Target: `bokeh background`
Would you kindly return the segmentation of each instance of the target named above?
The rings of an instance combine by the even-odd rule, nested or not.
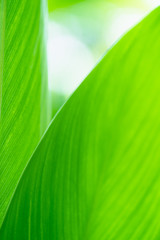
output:
[[[109,48],[124,34],[154,8],[160,4],[160,0],[113,0],[109,1],[93,0],[49,0],[48,5],[48,19],[47,23],[48,29],[47,47],[48,61],[48,67],[49,89],[52,100],[52,118],[57,111],[92,69]]]

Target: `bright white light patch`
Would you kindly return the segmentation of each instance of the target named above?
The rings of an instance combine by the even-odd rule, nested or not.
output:
[[[160,0],[143,0],[145,4],[146,3],[149,7],[154,8],[160,6]]]
[[[106,43],[107,41],[110,45],[112,44],[116,41],[132,27],[137,23],[145,16],[145,12],[141,11],[137,9],[127,8],[118,8],[114,11],[113,11],[108,31],[106,33]]]
[[[71,94],[80,83],[85,77],[92,68],[94,64],[93,58],[91,53],[85,45],[69,33],[66,29],[52,21],[53,22],[49,22],[48,29],[48,42],[47,46],[48,56],[48,64],[49,84],[49,88],[54,91],[62,93],[67,95]]]

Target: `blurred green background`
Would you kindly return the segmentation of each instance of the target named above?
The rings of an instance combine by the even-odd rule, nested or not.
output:
[[[51,94],[52,104],[52,118],[64,102],[82,81],[108,49],[127,31],[132,27],[154,8],[160,4],[160,0],[113,0],[109,1],[85,0],[78,1],[72,0],[49,0],[48,5],[48,38],[47,43],[48,65],[49,90]]]

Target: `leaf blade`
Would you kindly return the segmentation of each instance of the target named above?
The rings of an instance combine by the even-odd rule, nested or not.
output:
[[[108,53],[69,99],[53,121],[32,158],[19,184],[1,231],[0,236],[5,239],[93,239],[158,239],[160,226],[158,221],[160,213],[158,206],[160,198],[158,187],[160,182],[159,171],[159,165],[160,153],[159,149],[160,123],[160,99],[159,94],[160,86],[159,81],[160,71],[159,66],[160,62],[159,55],[160,51],[159,42],[159,35],[160,25],[159,21],[160,11],[160,6],[125,36]]]
[[[0,227],[1,225],[9,203],[21,175],[33,151],[46,127],[46,122],[42,123],[42,114],[45,121],[46,116],[45,109],[47,109],[47,98],[46,94],[47,90],[47,78],[45,62],[45,58],[44,31],[43,33],[44,25],[44,7],[40,1],[18,1],[14,2],[1,0],[0,3],[1,8],[0,17],[1,24],[0,29],[1,36],[0,41],[1,50],[0,57],[0,89],[1,102],[0,107],[0,184],[1,193],[0,198]],[[41,67],[43,60],[44,66]]]

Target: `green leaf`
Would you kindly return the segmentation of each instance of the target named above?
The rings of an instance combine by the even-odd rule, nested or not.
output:
[[[81,3],[83,4],[84,3],[88,2],[92,4],[94,4],[98,1],[94,0],[60,0],[62,1],[56,0],[48,0],[48,8],[50,13],[56,9],[64,8]],[[141,0],[104,0],[107,2],[109,2],[117,5],[120,6],[132,7],[145,8],[147,7],[147,3],[145,1]],[[105,2],[102,0],[100,0],[99,3],[101,2],[101,3]]]
[[[47,82],[45,54],[44,23],[44,2],[39,0],[33,0],[23,1],[19,0],[15,1],[7,0],[0,0],[0,227],[15,189],[21,175],[30,157],[46,127],[46,121],[47,99],[46,95],[47,89]]]
[[[106,55],[94,69],[66,103],[56,116],[31,159],[18,186],[2,227],[0,234],[2,240],[34,239],[78,240],[135,239],[160,239],[160,209],[159,205],[160,199],[160,146],[160,44],[160,6],[119,41]]]

